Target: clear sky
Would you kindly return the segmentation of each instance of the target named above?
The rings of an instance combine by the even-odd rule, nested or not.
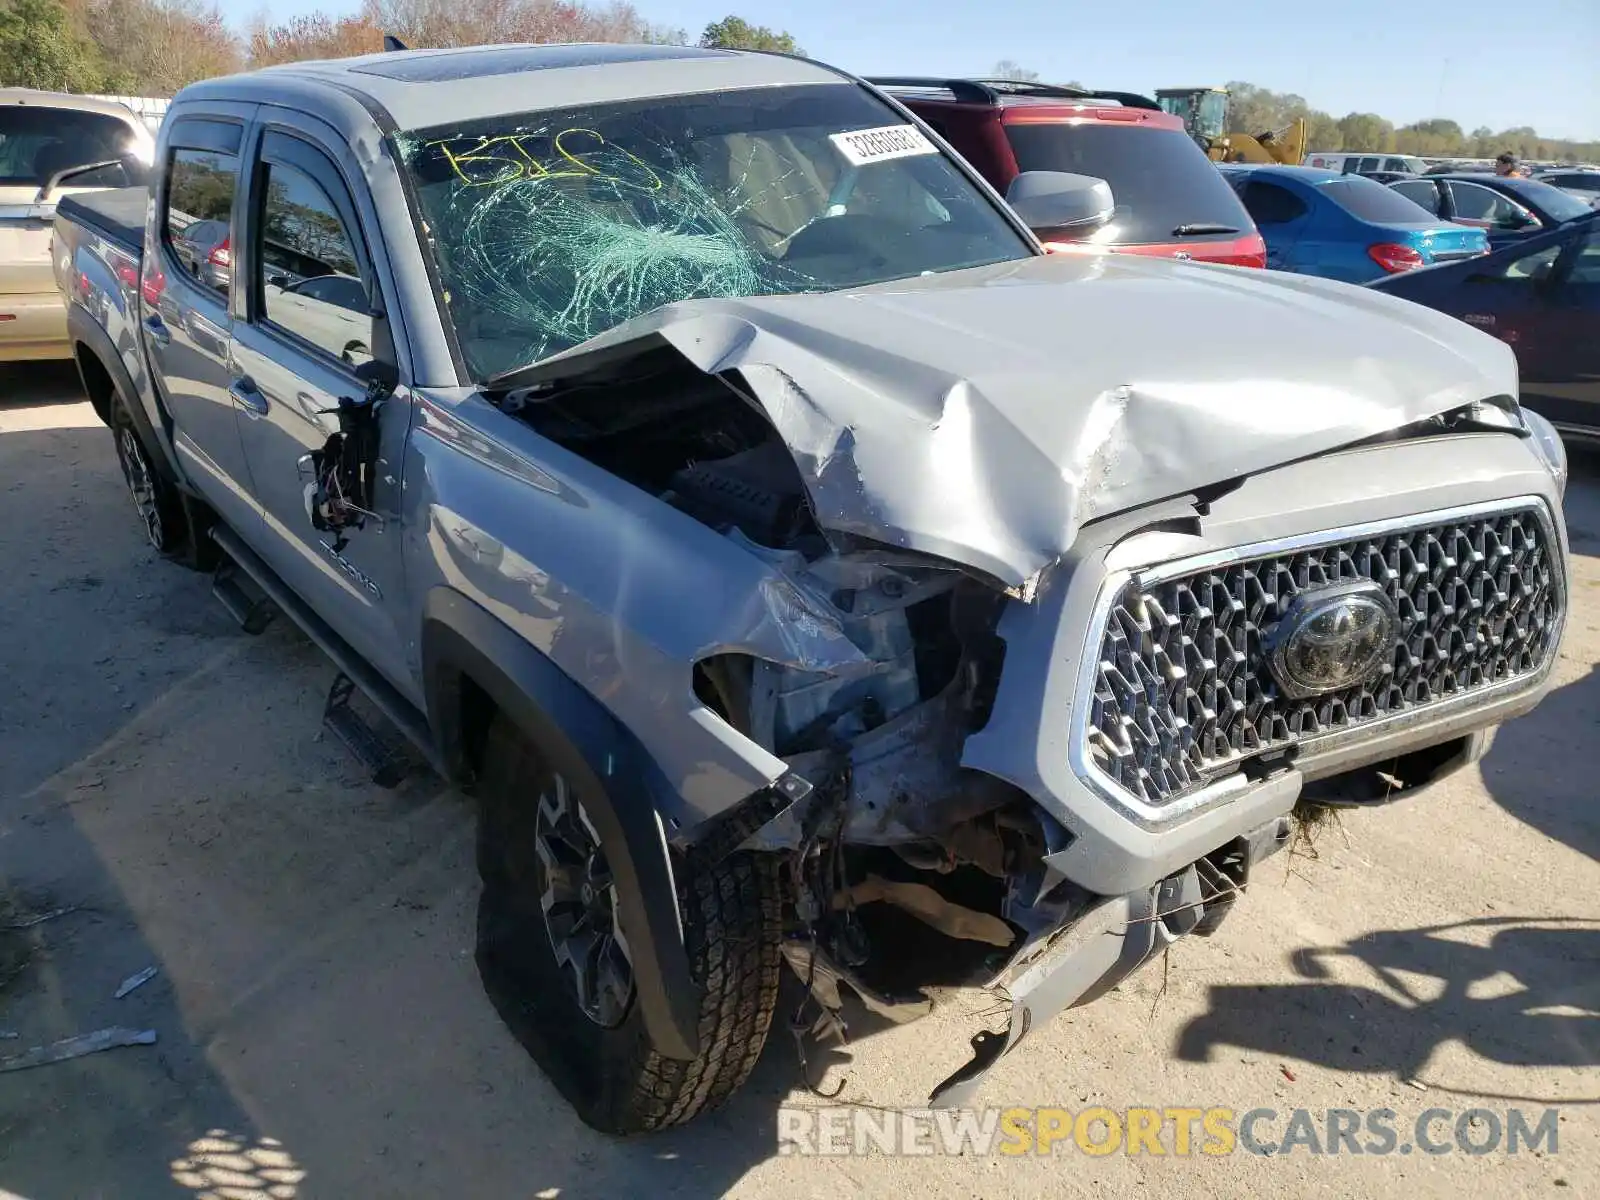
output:
[[[1313,105],[1340,117],[1351,110],[1372,111],[1401,124],[1437,115],[1455,119],[1465,128],[1531,126],[1550,137],[1600,139],[1600,0],[1320,0],[1309,4],[1257,0],[1147,0],[1125,3],[1068,3],[1026,0],[633,0],[644,19],[697,34],[708,22],[732,12],[753,22],[791,31],[809,55],[857,73],[985,73],[1005,58],[1052,79],[1123,90],[1221,83],[1236,79],[1302,95]],[[359,0],[266,0],[265,11],[274,19],[312,10],[354,12]],[[224,11],[242,10],[248,0],[223,0]]]

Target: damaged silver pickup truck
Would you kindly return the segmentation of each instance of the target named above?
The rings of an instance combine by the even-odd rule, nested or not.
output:
[[[1075,226],[1104,184],[1071,176],[1025,175],[1009,207],[910,113],[856,78],[800,58],[675,47],[506,46],[304,63],[196,84],[178,95],[162,128],[154,187],[61,203],[55,262],[85,387],[111,429],[149,540],[167,555],[216,571],[215,590],[251,631],[277,611],[299,623],[339,667],[325,719],[387,780],[393,727],[480,799],[478,963],[489,997],[541,1066],[589,1124],[625,1133],[683,1122],[736,1091],[761,1053],[786,962],[804,979],[815,1033],[842,1033],[847,998],[898,1021],[923,1015],[940,989],[977,985],[1009,1000],[1009,1022],[976,1036],[972,1063],[931,1089],[937,1104],[965,1103],[985,1070],[1053,1014],[1102,995],[1177,937],[1214,932],[1302,804],[1366,805],[1403,797],[1482,756],[1491,729],[1538,703],[1556,658],[1568,601],[1563,452],[1547,423],[1519,408],[1512,352],[1451,318],[1368,291],[1298,276],[1098,254],[1045,255],[1033,230]]]

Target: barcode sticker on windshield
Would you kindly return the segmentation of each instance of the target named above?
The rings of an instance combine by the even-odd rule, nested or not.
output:
[[[883,127],[831,134],[830,139],[853,166],[861,166],[874,162],[910,156],[936,154],[939,150],[913,125],[892,125]]]

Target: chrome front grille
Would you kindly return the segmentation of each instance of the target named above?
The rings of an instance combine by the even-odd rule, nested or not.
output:
[[[1563,600],[1558,546],[1538,506],[1523,501],[1516,508],[1425,516],[1401,528],[1382,526],[1332,533],[1312,544],[1277,544],[1221,562],[1218,555],[1155,569],[1130,579],[1098,610],[1099,654],[1088,675],[1093,695],[1086,713],[1085,759],[1104,782],[1144,805],[1163,807],[1238,767],[1243,759],[1312,738],[1361,728],[1536,672],[1548,661],[1559,635]],[[1365,684],[1303,700],[1282,693],[1268,668],[1266,642],[1294,595],[1326,584],[1365,580],[1380,584],[1399,614],[1399,634],[1392,658]]]

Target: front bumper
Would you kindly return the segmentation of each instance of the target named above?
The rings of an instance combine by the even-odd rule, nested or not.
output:
[[[965,742],[962,765],[1001,777],[1024,791],[1066,830],[1071,840],[1047,859],[1050,868],[1096,896],[1126,896],[1153,886],[1241,834],[1290,811],[1307,783],[1468,737],[1533,708],[1548,689],[1560,635],[1540,670],[1379,725],[1352,729],[1349,735],[1309,740],[1276,766],[1223,776],[1194,796],[1196,802],[1163,811],[1145,810],[1108,791],[1084,766],[1074,747],[1085,714],[1084,681],[1103,584],[1114,576],[1252,545],[1527,497],[1549,513],[1556,569],[1569,596],[1568,555],[1559,489],[1525,440],[1508,433],[1470,433],[1379,444],[1331,454],[1249,478],[1200,513],[1183,497],[1159,511],[1120,516],[1085,528],[1072,557],[1042,583],[1034,604],[1012,604],[998,629],[1007,646],[998,694],[988,724]]]
[[[1201,861],[1150,886],[1101,901],[1070,924],[1027,945],[985,986],[1010,998],[1011,1013],[1004,1033],[983,1030],[972,1039],[973,1059],[934,1088],[928,1103],[942,1107],[965,1107],[975,1098],[981,1078],[1031,1031],[1068,1008],[1084,1005],[1102,996],[1184,935],[1211,933],[1247,885],[1252,867],[1287,846],[1293,828],[1287,816],[1269,820]]]
[[[66,308],[59,293],[19,294],[0,293],[0,362],[17,362],[71,358],[71,349],[67,331]]]

